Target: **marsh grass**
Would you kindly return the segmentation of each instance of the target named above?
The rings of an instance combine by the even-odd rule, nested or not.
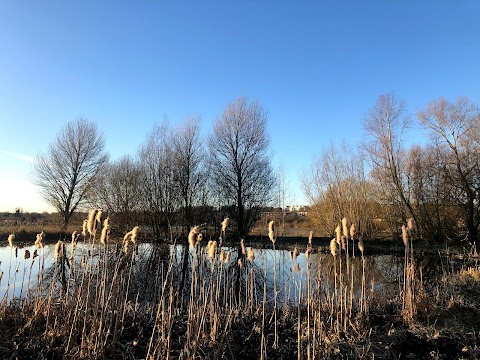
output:
[[[38,256],[15,258],[13,239],[8,262],[20,268],[21,285],[20,296],[7,292],[0,304],[1,358],[26,358],[32,353],[44,358],[61,357],[75,359],[85,358],[206,359],[251,359],[255,358],[314,359],[344,356],[352,358],[400,356],[401,350],[393,350],[401,337],[417,325],[424,314],[442,313],[442,309],[466,309],[470,300],[468,286],[474,294],[480,289],[478,263],[460,271],[456,270],[446,261],[439,281],[423,286],[424,280],[413,255],[413,242],[407,230],[403,273],[399,278],[398,295],[390,299],[380,299],[374,291],[375,283],[370,280],[366,263],[368,247],[351,229],[347,237],[340,229],[348,229],[345,219],[335,230],[336,237],[330,243],[330,254],[324,254],[312,244],[312,233],[307,242],[297,244],[292,253],[276,250],[277,240],[273,223],[268,229],[273,251],[273,264],[268,261],[269,250],[255,250],[241,241],[236,249],[222,247],[216,240],[202,241],[202,229],[195,226],[183,245],[177,245],[173,239],[170,247],[143,244],[141,252],[138,242],[142,229],[134,228],[121,239],[111,239],[107,222],[97,210],[85,223],[85,233],[72,233],[72,241],[42,246],[43,237],[37,244]],[[16,285],[17,271],[9,266],[9,274],[2,268],[7,287]],[[375,337],[390,346],[388,351],[373,344]],[[283,273],[281,263],[291,264],[290,272]],[[228,221],[217,236],[225,238]],[[472,345],[465,357],[477,355]],[[355,241],[361,255],[354,258]],[[474,344],[477,339],[474,335],[468,342]]]

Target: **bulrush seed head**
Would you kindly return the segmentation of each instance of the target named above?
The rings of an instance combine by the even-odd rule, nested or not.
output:
[[[246,248],[244,243],[244,239],[242,239],[240,240],[241,250],[243,255],[246,255]]]
[[[364,251],[364,245],[362,237],[360,237],[358,243],[358,247],[362,254],[363,257]]]
[[[347,239],[349,235],[348,225],[347,223],[347,219],[345,216],[342,220],[343,237],[344,235]]]
[[[12,248],[13,246],[13,242],[15,238],[15,234],[10,234],[8,237],[8,242],[10,247]]]
[[[210,244],[210,246],[208,248],[208,255],[211,260],[213,260],[215,257],[215,253],[217,245],[217,243],[216,241],[212,241]]]
[[[336,237],[335,240],[336,238],[336,243],[339,245],[341,245],[341,230],[340,225],[337,225],[336,229],[335,230]]]
[[[229,218],[227,217],[226,216],[224,220],[223,220],[221,224],[222,226],[222,232],[225,236],[226,229],[228,226],[229,222]]]
[[[131,242],[135,244],[137,239],[139,228],[139,226],[136,226],[132,229]]]
[[[188,242],[191,248],[194,248],[197,242],[197,236],[199,232],[199,230],[198,226],[194,226],[190,231],[188,237]]]
[[[331,253],[334,257],[338,255],[337,242],[335,238],[333,238],[330,242],[330,251]]]
[[[252,248],[249,248],[247,252],[247,259],[251,262],[253,262],[255,258],[255,256],[254,252]]]
[[[269,230],[269,231],[268,235],[271,242],[274,243],[275,243],[275,241],[274,226],[275,222],[273,221],[274,220],[270,221],[268,226]]]
[[[88,221],[86,218],[83,222],[82,231],[82,235],[85,236],[87,235],[88,227]]]
[[[36,239],[35,244],[36,248],[39,249],[43,248],[43,241],[44,235],[45,235],[43,231],[42,232],[36,235]]]
[[[409,242],[407,228],[405,225],[402,225],[402,238],[405,248],[408,248],[409,246]]]
[[[104,226],[103,226],[101,235],[100,239],[100,243],[104,245],[105,245],[107,240],[110,233],[109,218],[108,220],[108,216],[104,221]]]
[[[291,251],[290,255],[292,260],[294,260],[295,261],[298,255],[298,250],[296,246],[293,251]]]
[[[59,240],[56,244],[55,247],[54,253],[55,261],[59,262],[58,261],[64,256],[65,252],[65,248],[63,242]]]

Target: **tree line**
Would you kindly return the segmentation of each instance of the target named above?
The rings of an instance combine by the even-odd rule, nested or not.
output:
[[[393,92],[380,96],[363,119],[363,127],[366,133],[366,141],[353,147],[331,144],[314,160],[308,172],[303,177],[304,188],[313,205],[312,217],[319,229],[329,233],[342,216],[346,216],[356,223],[362,234],[372,236],[383,232],[389,236],[397,236],[402,223],[412,217],[416,224],[417,236],[427,240],[438,241],[466,239],[472,244],[476,243],[478,234],[480,194],[480,113],[478,104],[465,97],[460,97],[453,101],[442,98],[434,100],[416,113],[416,120],[430,140],[423,144],[408,144],[408,130],[416,121],[408,113],[406,103]]]
[[[95,124],[85,119],[75,119],[62,129],[45,153],[38,155],[34,165],[34,180],[44,198],[61,214],[65,228],[74,212],[92,206],[106,210],[127,228],[140,223],[149,227],[154,238],[161,239],[172,233],[172,229],[187,231],[192,225],[217,224],[228,216],[238,237],[244,238],[260,217],[262,208],[270,204],[286,190],[284,181],[274,173],[268,152],[270,140],[267,131],[267,113],[260,103],[240,97],[226,106],[206,139],[200,136],[200,118],[191,116],[173,128],[166,120],[154,125],[135,155],[126,155],[114,161],[109,161],[103,135]],[[302,175],[303,187],[312,207],[308,217],[317,236],[330,236],[340,220],[345,217],[356,224],[359,234],[370,237],[382,236],[396,237],[405,219],[414,218],[417,237],[437,241],[464,238],[474,245],[478,236],[480,193],[480,113],[478,104],[463,96],[453,101],[442,98],[436,99],[416,113],[416,120],[430,140],[422,145],[410,143],[407,130],[416,122],[408,112],[406,102],[393,93],[388,93],[380,96],[363,118],[363,127],[367,136],[362,144],[329,144],[312,162],[312,166]]]
[[[174,128],[165,120],[155,125],[139,148],[136,155],[125,155],[114,161],[110,161],[105,149],[105,138],[95,123],[82,118],[69,122],[59,133],[46,152],[38,155],[34,164],[34,182],[39,188],[44,199],[61,214],[65,229],[75,211],[91,206],[105,210],[126,228],[140,223],[148,229],[155,240],[170,236],[175,228],[175,235],[180,230],[187,231],[195,224],[215,224],[229,216],[235,225],[236,236],[245,237],[260,216],[260,208],[272,200],[275,183],[275,178],[268,153],[267,114],[260,103],[240,97],[228,104],[222,115],[218,117],[208,138],[204,140],[200,135],[200,118],[190,116]]]

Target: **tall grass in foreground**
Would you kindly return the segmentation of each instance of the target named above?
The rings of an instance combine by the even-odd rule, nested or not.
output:
[[[365,245],[361,238],[355,238],[355,231],[345,234],[348,225],[346,219],[335,230],[336,237],[330,242],[330,254],[324,255],[314,248],[311,233],[307,243],[297,245],[290,254],[292,267],[289,274],[279,273],[277,251],[273,252],[273,266],[267,266],[264,253],[245,246],[243,239],[237,251],[221,247],[221,238],[225,238],[228,221],[223,221],[218,240],[204,241],[201,226],[193,227],[188,236],[188,246],[182,247],[190,267],[179,266],[177,247],[148,246],[146,251],[139,252],[138,239],[141,229],[135,227],[116,243],[110,239],[110,224],[99,211],[93,211],[86,220],[82,233],[73,233],[71,243],[59,242],[55,245],[53,266],[44,268],[46,252],[40,236],[37,256],[25,256],[21,298],[3,298],[0,307],[0,317],[10,325],[0,336],[4,344],[21,343],[25,351],[38,353],[45,357],[56,355],[74,359],[85,358],[205,359],[278,358],[319,359],[338,355],[339,342],[364,338],[364,334],[371,328],[370,319],[379,308],[378,299],[366,289]],[[418,301],[411,240],[405,227],[409,246],[405,251],[404,277],[399,295],[401,314],[410,321],[416,317]],[[21,349],[14,350],[0,347],[0,358],[15,354],[20,358],[25,357]],[[269,224],[268,233],[274,249],[277,241],[273,224]],[[279,276],[287,277],[279,287],[285,289],[281,302],[277,296]],[[39,271],[36,279],[30,279],[29,270],[38,262]],[[355,241],[362,257],[353,258]],[[181,280],[183,271],[187,271],[185,281]],[[368,352],[368,340],[363,349]]]

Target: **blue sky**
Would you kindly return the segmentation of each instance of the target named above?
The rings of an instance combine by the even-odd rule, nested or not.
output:
[[[45,150],[65,123],[79,116],[95,121],[107,139],[106,146],[113,160],[124,154],[134,155],[155,122],[161,122],[165,114],[173,125],[189,115],[201,115],[202,133],[206,136],[227,104],[240,95],[260,101],[269,114],[269,129],[274,166],[283,163],[294,203],[305,203],[298,174],[309,167],[313,157],[331,142],[359,143],[364,136],[360,120],[381,94],[392,91],[405,100],[412,115],[432,100],[442,96],[452,99],[458,96],[468,96],[475,101],[480,101],[480,21],[480,2],[476,1],[271,1],[143,1],[82,1],[74,2],[52,1],[33,2],[0,1],[0,211],[13,211],[17,206],[29,211],[53,210],[38,197],[30,181],[32,158]],[[410,136],[420,142],[421,134],[414,129]]]

